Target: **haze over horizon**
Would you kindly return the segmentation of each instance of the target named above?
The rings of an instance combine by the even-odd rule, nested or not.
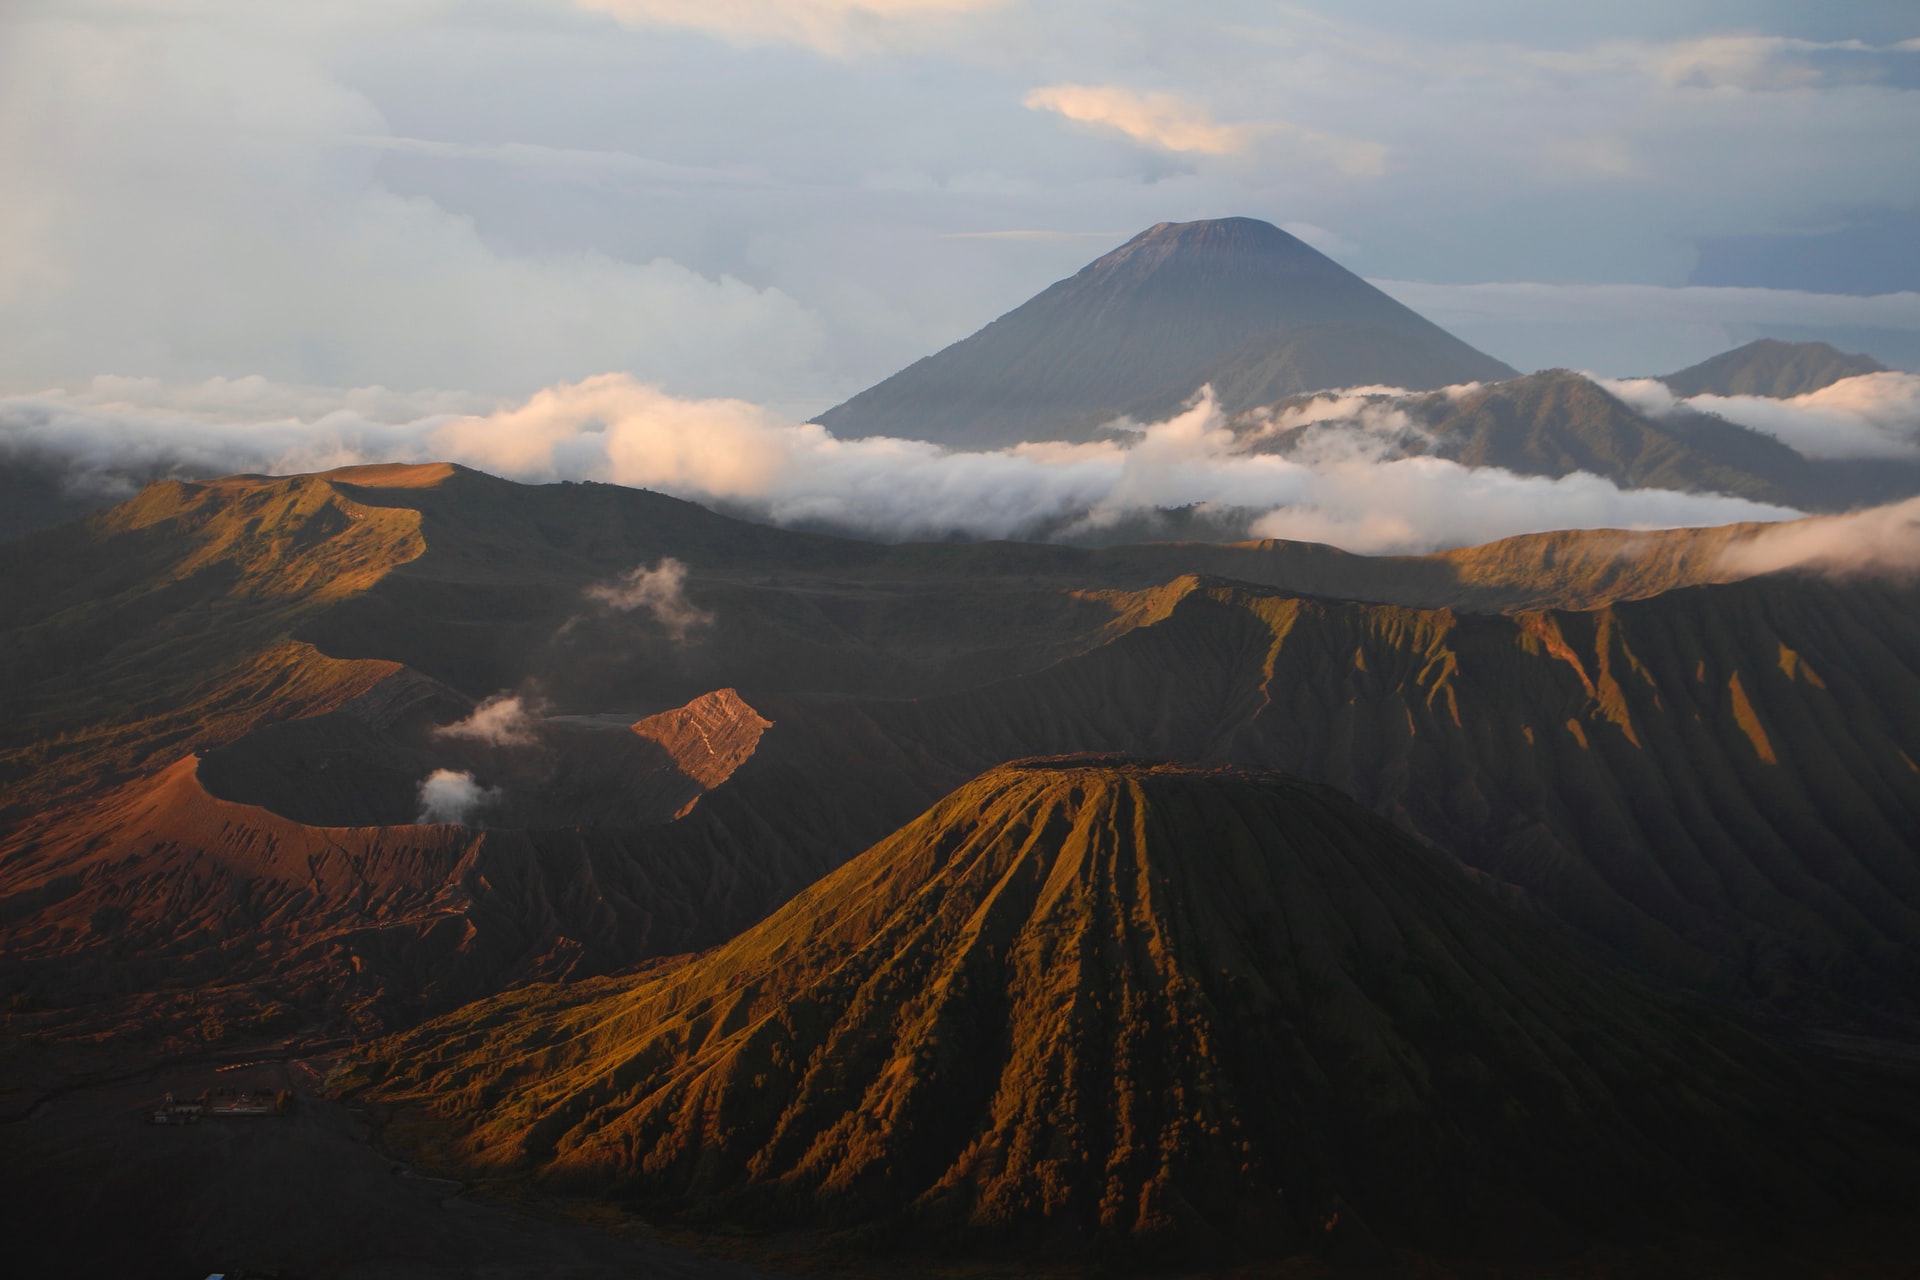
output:
[[[1759,335],[1823,339],[1911,368],[1920,357],[1920,169],[1909,162],[1920,118],[1920,23],[1881,4],[1623,4],[1573,13],[1481,0],[1437,16],[1404,0],[1353,6],[1206,4],[1124,11],[1061,0],[758,0],[715,8],[663,0],[420,0],[402,5],[58,4],[29,0],[0,13],[0,286],[0,392],[27,393],[115,374],[184,387],[252,375],[302,387],[436,389],[487,405],[602,373],[626,373],[681,397],[740,397],[803,418],[959,338],[1153,222],[1248,214],[1285,226],[1463,339],[1522,370],[1563,365],[1621,377],[1673,370]]]

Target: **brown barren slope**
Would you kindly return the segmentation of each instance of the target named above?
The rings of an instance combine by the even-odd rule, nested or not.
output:
[[[462,1177],[532,1173],[547,1190],[600,1193],[691,1222],[894,1227],[915,1250],[956,1238],[1068,1250],[1162,1246],[1274,1256],[1375,1233],[1401,1243],[1469,1249],[1522,1234],[1561,1242],[1655,1225],[1804,1225],[1863,1202],[1905,1204],[1912,1159],[1834,1109],[1795,1065],[1713,1016],[1663,1003],[1584,961],[1436,856],[1332,790],[1274,776],[1081,758],[1017,763],[979,777],[722,949],[662,976],[526,990],[475,1005],[375,1047],[347,1079],[376,1097],[437,1116],[395,1129]]]

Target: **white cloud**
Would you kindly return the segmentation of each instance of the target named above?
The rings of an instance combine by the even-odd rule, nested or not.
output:
[[[1814,392],[1791,398],[1704,395],[1677,398],[1664,384],[1652,379],[1615,380],[1597,379],[1608,390],[1641,411],[1658,416],[1685,409],[1711,413],[1772,436],[1809,458],[1855,458],[1878,457],[1920,460],[1920,376],[1897,372],[1883,372],[1844,379]]]
[[[1749,575],[1791,569],[1806,569],[1834,576],[1869,574],[1910,577],[1920,572],[1920,498],[1841,516],[1811,518],[1763,530],[1753,538],[1730,545],[1722,554],[1721,565],[1730,572]]]
[[[667,557],[651,568],[642,564],[624,573],[616,582],[590,585],[584,592],[587,598],[618,612],[647,611],[675,643],[683,642],[693,629],[712,625],[713,614],[694,605],[685,595],[684,586],[688,570],[686,564],[675,558]]]
[[[1183,97],[1165,92],[1137,91],[1114,85],[1060,84],[1033,89],[1021,100],[1029,109],[1051,111],[1072,121],[1110,128],[1134,140],[1171,151],[1219,155],[1245,152],[1258,134],[1258,127],[1246,124],[1222,124],[1214,122],[1204,107]]]
[[[1021,101],[1029,109],[1053,112],[1073,121],[1115,131],[1137,142],[1171,152],[1235,156],[1262,144],[1290,158],[1326,166],[1348,176],[1377,177],[1386,171],[1387,148],[1380,144],[1322,132],[1283,120],[1268,119],[1232,124],[1217,123],[1203,106],[1180,95],[1157,91],[1138,91],[1121,86],[1063,83],[1033,89]]]
[[[535,745],[539,741],[537,720],[521,696],[500,693],[483,700],[470,715],[459,721],[432,729],[433,736],[473,740],[495,747],[523,747]]]
[[[1623,491],[1592,475],[1550,480],[1469,468],[1431,457],[1381,461],[1406,423],[1383,407],[1377,431],[1330,433],[1293,458],[1258,452],[1260,438],[1235,433],[1209,396],[1167,421],[1139,428],[1130,438],[1085,444],[1031,443],[988,453],[950,453],[930,444],[883,438],[840,441],[818,425],[794,423],[746,402],[680,400],[622,374],[544,390],[526,403],[479,416],[431,416],[400,425],[378,424],[349,411],[243,426],[203,421],[180,409],[106,411],[40,397],[0,398],[0,439],[109,470],[123,448],[151,462],[175,436],[205,462],[230,449],[225,470],[284,470],[272,456],[329,462],[451,460],[525,481],[589,479],[646,487],[743,510],[775,523],[829,522],[885,538],[942,536],[1013,537],[1073,525],[1099,527],[1158,508],[1197,506],[1267,514],[1259,528],[1274,536],[1312,537],[1362,551],[1424,550],[1523,532],[1566,527],[1646,528],[1784,518],[1797,513],[1733,498],[1652,490]],[[609,586],[607,603],[679,601],[680,576],[663,563]],[[1326,397],[1294,410],[1280,425],[1300,425],[1373,407],[1373,390]]]
[[[575,0],[582,9],[606,14],[627,25],[678,28],[697,31],[740,44],[795,44],[833,55],[871,49],[914,36],[925,37],[928,25],[1005,6],[1011,0]]]
[[[418,789],[419,810],[415,820],[419,824],[440,823],[476,826],[480,813],[500,801],[502,793],[497,789],[481,787],[471,772],[437,769],[422,781]]]
[[[590,248],[517,253],[487,238],[476,223],[423,196],[397,194],[380,180],[381,152],[362,143],[395,133],[370,98],[341,82],[303,37],[268,10],[245,20],[199,22],[138,10],[111,15],[86,9],[12,24],[0,35],[0,168],[8,195],[0,204],[0,387],[85,378],[106,368],[180,381],[250,369],[287,382],[371,382],[523,393],[557,378],[626,367],[692,392],[726,386],[769,395],[811,371],[821,340],[818,318],[780,290],[698,273],[664,257],[630,261]]]

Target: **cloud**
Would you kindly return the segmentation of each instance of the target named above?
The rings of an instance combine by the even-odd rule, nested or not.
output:
[[[1035,442],[991,452],[955,453],[921,442],[883,438],[839,441],[818,424],[795,423],[745,401],[679,399],[622,374],[549,388],[524,403],[483,415],[432,415],[394,426],[348,411],[245,425],[209,422],[176,407],[145,413],[126,405],[108,411],[43,397],[0,399],[0,441],[24,439],[97,470],[113,467],[118,449],[131,445],[141,463],[163,457],[170,438],[180,437],[203,465],[230,449],[224,470],[286,471],[274,458],[345,462],[451,460],[527,482],[586,479],[653,488],[786,525],[830,525],[879,537],[1017,537],[1100,528],[1163,508],[1195,507],[1265,516],[1263,534],[1321,538],[1357,551],[1417,551],[1531,531],[1568,527],[1652,528],[1786,518],[1798,513],[1728,497],[1653,490],[1624,491],[1592,475],[1549,481],[1427,457],[1386,460],[1406,422],[1378,400],[1387,388],[1324,397],[1284,411],[1266,425],[1270,432],[1355,415],[1368,430],[1327,433],[1292,457],[1261,451],[1261,431],[1237,432],[1209,395],[1170,419],[1087,444]],[[603,587],[603,604],[669,609],[662,624],[672,626],[683,572],[665,562]],[[175,388],[158,397],[178,405],[186,394]]]
[[[1245,152],[1259,131],[1253,126],[1216,124],[1202,105],[1166,92],[1142,92],[1111,85],[1059,84],[1033,89],[1021,100],[1028,109],[1054,111],[1070,120],[1113,129],[1134,140],[1171,151],[1219,155]]]
[[[1310,470],[1311,483],[1294,502],[1263,517],[1251,527],[1257,536],[1321,542],[1369,553],[1409,553],[1484,543],[1521,533],[1560,529],[1651,529],[1790,519],[1798,512],[1729,497],[1653,489],[1623,490],[1595,474],[1577,473],[1555,479],[1519,476],[1496,468],[1471,469],[1431,456],[1372,462],[1359,459],[1325,464]]]
[[[495,747],[523,747],[535,745],[539,741],[537,721],[521,696],[500,693],[485,699],[465,719],[432,729],[432,736],[473,740]]]
[[[1919,48],[1913,41],[1877,46],[1859,40],[1819,41],[1760,34],[1731,34],[1664,42],[1608,41],[1578,51],[1526,51],[1521,57],[1533,65],[1570,73],[1626,71],[1674,89],[1755,92],[1805,91],[1831,87],[1885,83],[1900,85],[1911,79]]]
[[[420,783],[418,791],[419,810],[415,820],[419,824],[442,823],[476,826],[479,813],[498,802],[503,794],[499,790],[481,787],[471,772],[437,769]]]
[[[626,572],[615,583],[591,585],[584,590],[586,597],[621,613],[644,608],[675,643],[683,642],[692,629],[711,625],[714,619],[712,614],[695,606],[683,593],[688,566],[676,558],[666,557],[651,569],[642,564]]]
[[[1348,176],[1376,177],[1385,172],[1387,149],[1381,144],[1324,133],[1282,120],[1271,119],[1234,124],[1216,123],[1204,107],[1188,98],[1166,92],[1133,90],[1121,86],[1062,83],[1033,89],[1021,101],[1029,109],[1051,111],[1073,121],[1113,130],[1137,142],[1171,152],[1229,156],[1246,152],[1264,140],[1275,140],[1291,149],[1296,158],[1330,166]]]
[[[0,168],[8,194],[0,204],[0,386],[19,388],[84,378],[105,369],[185,381],[244,368],[288,382],[378,382],[392,386],[455,386],[522,395],[557,378],[625,367],[696,393],[724,387],[767,395],[813,373],[823,342],[820,319],[784,291],[720,271],[706,275],[662,254],[613,252],[589,244],[522,249],[430,197],[397,192],[385,182],[386,148],[404,147],[371,97],[335,76],[322,60],[329,47],[272,6],[224,21],[105,7],[0,26]],[[605,162],[591,152],[506,146],[482,150],[574,166]],[[686,172],[639,173],[636,178],[687,185]]]
[[[1658,416],[1686,410],[1710,413],[1775,437],[1809,458],[1883,458],[1920,459],[1920,376],[1898,372],[1883,372],[1844,379],[1813,392],[1790,398],[1702,395],[1679,399],[1662,383],[1652,379],[1598,380],[1602,386],[1640,411]]]
[[[476,144],[394,135],[373,135],[339,139],[340,144],[389,152],[446,159],[476,160],[528,169],[586,176],[616,174],[662,185],[693,186],[771,187],[775,181],[764,168],[735,167],[731,168],[675,164],[620,151],[511,142]]]
[[[1840,516],[1815,517],[1764,529],[1752,538],[1728,546],[1721,556],[1722,568],[1744,576],[1797,568],[1837,576],[1869,574],[1910,577],[1920,573],[1920,502],[1919,498]]]
[[[839,56],[923,34],[927,25],[1003,7],[1011,0],[575,0],[581,8],[611,16],[625,25],[679,28],[701,32],[738,44],[792,44]]]

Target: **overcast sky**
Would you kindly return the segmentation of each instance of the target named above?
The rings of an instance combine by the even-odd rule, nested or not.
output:
[[[1615,375],[1669,371],[1760,333],[1826,338],[1909,364],[1920,350],[1920,6],[1879,1],[1617,0],[1575,7],[1522,1],[1349,0],[1310,6],[1223,0],[337,0],[322,4],[273,0],[3,0],[0,15],[0,391],[28,391],[111,373],[183,381],[252,374],[299,384],[456,390],[505,397],[602,372],[627,372],[681,395],[738,396],[790,412],[812,412],[965,334],[1153,222],[1241,214],[1283,224],[1487,351],[1523,368],[1565,364]]]

